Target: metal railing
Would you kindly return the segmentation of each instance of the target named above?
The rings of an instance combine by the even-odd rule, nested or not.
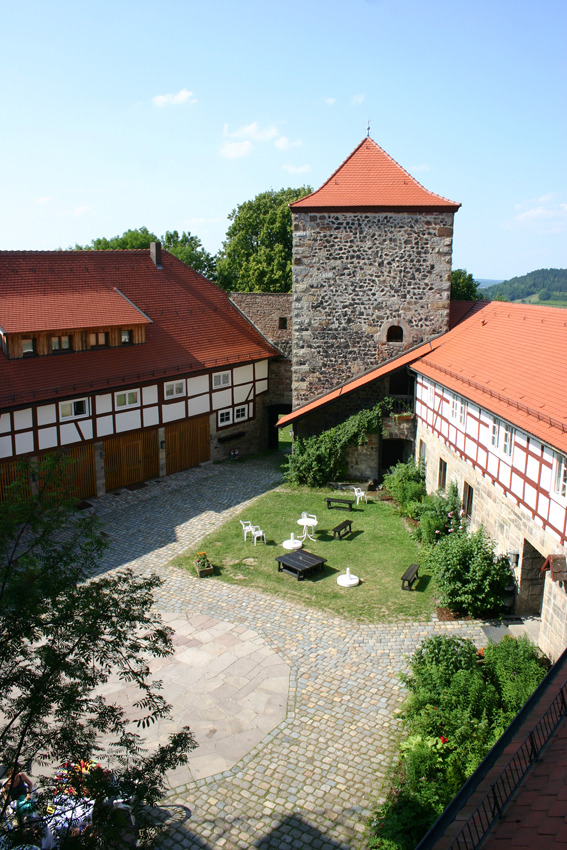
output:
[[[389,397],[392,401],[391,414],[415,413],[415,403],[413,395],[390,395]]]
[[[474,850],[478,847],[538,756],[567,712],[567,682],[562,688],[548,709],[528,735],[500,775],[480,802],[474,812],[449,846],[449,850]]]

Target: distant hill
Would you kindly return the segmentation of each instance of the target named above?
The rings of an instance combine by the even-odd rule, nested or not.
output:
[[[474,278],[480,284],[480,288],[486,288],[498,284],[502,283],[504,281],[501,279],[488,279]]]
[[[499,293],[505,301],[512,301],[526,298],[535,295],[544,290],[548,300],[562,301],[567,300],[567,269],[539,269],[525,275],[494,284],[482,290],[483,296],[490,299],[495,299]]]

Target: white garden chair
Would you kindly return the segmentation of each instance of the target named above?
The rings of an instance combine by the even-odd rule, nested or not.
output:
[[[253,531],[254,527],[250,521],[245,521],[239,520],[243,530],[244,540],[245,541],[246,541],[248,532],[249,533],[253,533]]]
[[[252,533],[255,547],[258,539],[263,539],[264,544],[266,544],[266,539],[265,534],[259,526],[254,526],[256,527],[252,527]]]
[[[367,495],[362,489],[357,487],[353,487],[355,498],[356,496],[356,503],[358,507],[359,502],[363,497],[367,505]]]
[[[314,531],[318,523],[316,515],[309,514],[305,511],[303,511],[301,517],[297,522],[303,527],[303,535],[299,539],[303,542],[308,538],[315,541],[315,538],[309,533],[310,529]]]

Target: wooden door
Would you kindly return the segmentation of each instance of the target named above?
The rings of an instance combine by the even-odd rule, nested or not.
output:
[[[62,482],[64,487],[68,487],[72,495],[80,500],[95,496],[97,492],[94,453],[94,444],[88,444],[57,450],[62,456]],[[38,464],[45,460],[52,452],[38,455]],[[47,491],[55,489],[55,485],[47,485]]]
[[[159,460],[158,429],[123,435],[104,441],[105,465],[105,485],[107,491],[133,484],[159,475]]]
[[[19,475],[22,474],[19,468],[20,461],[15,460],[13,461],[4,462],[0,464],[0,501],[2,501],[5,495],[5,492],[8,486],[18,479]],[[31,493],[29,475],[24,492],[26,499]]]
[[[202,462],[210,459],[209,430],[209,415],[192,419],[165,426],[166,456],[166,471],[168,475],[197,465]]]

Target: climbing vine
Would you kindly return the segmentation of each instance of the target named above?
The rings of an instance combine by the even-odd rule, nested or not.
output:
[[[349,445],[362,445],[366,440],[368,434],[377,432],[382,429],[382,417],[392,409],[392,401],[388,398],[379,402],[370,409],[365,409],[351,416],[342,423],[315,436],[304,439],[299,438],[294,441],[293,453],[289,458],[285,476],[286,480],[294,484],[305,484],[312,487],[322,487],[328,482],[342,476],[346,470],[346,451]]]

